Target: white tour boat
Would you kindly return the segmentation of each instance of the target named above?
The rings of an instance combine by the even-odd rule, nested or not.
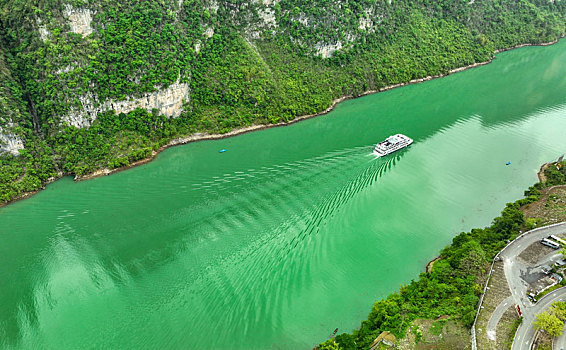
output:
[[[391,136],[376,145],[373,152],[376,156],[381,157],[389,154],[399,150],[408,146],[413,143],[412,139],[402,134],[398,134]]]

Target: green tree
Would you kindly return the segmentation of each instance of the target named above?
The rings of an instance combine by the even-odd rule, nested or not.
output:
[[[555,316],[559,319],[564,322],[566,321],[566,302],[561,302],[557,301],[552,304],[553,309],[552,311]]]
[[[339,346],[333,339],[329,339],[323,343],[317,348],[320,350],[339,350]]]
[[[536,315],[536,319],[533,324],[537,329],[541,329],[547,332],[553,337],[557,337],[561,335],[564,324],[552,311],[547,311]]]

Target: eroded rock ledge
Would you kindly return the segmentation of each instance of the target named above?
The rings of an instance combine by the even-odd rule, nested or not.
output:
[[[146,93],[142,97],[136,98],[130,98],[118,101],[114,100],[108,100],[102,103],[98,103],[95,96],[91,93],[85,96],[79,98],[83,108],[73,108],[70,113],[62,118],[62,121],[67,124],[79,128],[89,127],[96,118],[97,114],[112,110],[118,113],[127,113],[139,108],[145,109],[149,111],[157,109],[159,113],[168,117],[178,117],[182,111],[183,102],[189,99],[189,85],[186,83],[181,83],[177,81],[165,89],[150,93]]]
[[[6,130],[3,130],[0,126],[0,153],[11,153],[12,155],[19,156],[19,150],[24,149],[24,145],[22,139]]]

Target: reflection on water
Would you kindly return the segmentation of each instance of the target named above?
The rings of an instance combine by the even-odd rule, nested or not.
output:
[[[332,114],[283,128],[272,129],[219,141],[196,143],[166,151],[150,164],[105,178],[79,183],[64,178],[33,198],[0,209],[0,301],[0,344],[5,348],[193,348],[292,349],[312,347],[338,327],[340,332],[353,330],[368,314],[372,302],[416,277],[426,263],[460,231],[488,224],[507,202],[515,199],[534,181],[537,167],[565,151],[566,103],[564,69],[557,61],[566,51],[564,43],[553,47],[514,51],[497,60],[494,64],[453,76],[344,103]],[[413,146],[378,160],[370,153],[375,143],[399,131],[415,139]],[[546,72],[540,84],[530,75]],[[501,89],[513,82],[527,87]],[[218,155],[220,147],[229,151]]]

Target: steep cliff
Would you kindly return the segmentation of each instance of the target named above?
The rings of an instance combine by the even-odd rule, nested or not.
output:
[[[9,153],[15,155],[19,154],[19,150],[24,148],[21,133],[16,131],[16,123],[23,122],[22,113],[23,106],[18,83],[14,79],[6,62],[5,54],[3,49],[0,45],[0,153]]]
[[[60,173],[85,174],[101,169],[123,166],[144,157],[173,138],[198,132],[226,132],[235,128],[260,123],[274,123],[325,110],[334,99],[430,75],[442,74],[454,68],[490,59],[494,50],[519,44],[551,41],[564,34],[566,6],[562,1],[520,0],[467,1],[323,0],[193,0],[147,1],[72,0],[48,1],[0,0],[0,30],[2,50],[0,56],[0,153],[3,169],[0,173],[0,195],[3,201],[37,188],[50,177]]]

